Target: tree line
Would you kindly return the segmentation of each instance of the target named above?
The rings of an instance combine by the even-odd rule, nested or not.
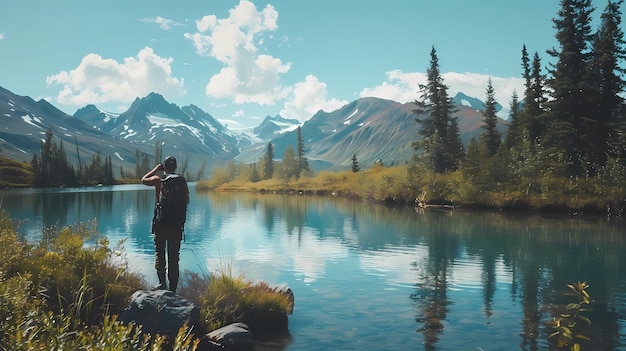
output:
[[[43,187],[74,186],[82,185],[93,184],[113,185],[116,181],[113,172],[111,158],[110,156],[102,156],[99,152],[93,155],[90,163],[82,164],[77,142],[76,144],[78,159],[78,169],[75,169],[73,165],[68,161],[63,141],[62,139],[58,145],[54,140],[54,134],[51,129],[46,132],[45,138],[41,143],[40,154],[34,153],[31,162],[35,187]]]
[[[304,176],[313,176],[313,171],[308,160],[305,156],[306,148],[300,125],[296,131],[297,135],[295,149],[291,144],[287,147],[281,159],[277,159],[275,154],[273,142],[269,141],[261,159],[250,164],[242,163],[238,164],[231,160],[224,167],[216,167],[212,170],[211,183],[217,185],[230,182],[237,179],[255,183],[265,180],[276,179],[284,181],[286,185],[292,180],[297,180]]]
[[[510,103],[509,128],[504,136],[497,129],[495,92],[490,78],[486,90],[483,117],[483,133],[476,139],[471,140],[466,150],[461,143],[454,107],[441,73],[436,50],[432,47],[426,83],[419,86],[420,98],[415,100],[416,121],[420,124],[418,139],[412,144],[416,151],[415,164],[427,169],[434,175],[459,171],[479,189],[492,190],[495,186],[521,182],[527,185],[526,193],[532,191],[538,177],[569,179],[602,177],[616,179],[623,177],[626,166],[626,116],[622,94],[624,90],[623,69],[620,65],[626,57],[621,21],[620,7],[623,0],[609,1],[602,14],[599,28],[594,32],[591,28],[593,8],[590,0],[562,0],[560,10],[553,21],[559,46],[546,51],[553,60],[545,73],[540,55],[536,51],[531,58],[524,44],[521,51],[522,76],[525,81],[524,99],[520,102],[517,92],[513,92]]]

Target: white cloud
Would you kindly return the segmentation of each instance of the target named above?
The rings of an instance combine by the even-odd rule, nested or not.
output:
[[[314,75],[308,75],[303,82],[295,83],[290,100],[285,102],[284,108],[280,113],[281,116],[288,118],[295,118],[301,121],[305,121],[320,110],[331,112],[345,105],[348,101],[327,98],[327,93],[326,84],[319,81]]]
[[[450,72],[441,74],[445,83],[449,88],[448,92],[450,97],[454,97],[458,92],[462,92],[467,95],[484,101],[486,97],[486,91],[488,79],[491,78],[495,94],[496,101],[501,104],[503,108],[499,115],[504,118],[508,117],[509,105],[513,91],[516,90],[519,98],[522,99],[524,90],[524,80],[521,78],[512,78],[492,77],[488,75],[473,73],[461,73]],[[399,70],[386,72],[387,79],[379,85],[372,88],[363,89],[359,94],[360,97],[377,97],[397,101],[403,103],[410,102],[420,98],[418,85],[426,83],[427,77],[425,73],[415,72],[403,72]]]
[[[245,0],[241,0],[239,4],[230,10],[228,18],[219,19],[213,15],[205,16],[196,22],[197,33],[186,33],[185,38],[191,40],[198,55],[211,57],[223,63],[224,67],[216,74],[210,78],[206,86],[206,95],[218,98],[231,99],[235,104],[250,103],[255,103],[263,105],[272,105],[278,100],[285,99],[290,89],[280,84],[280,75],[287,73],[291,67],[291,63],[284,63],[279,59],[267,54],[260,54],[257,46],[262,44],[264,34],[276,30],[278,14],[272,5],[267,5],[262,11],[258,11],[252,2]]]
[[[145,18],[141,20],[144,22],[150,23],[154,23],[158,24],[160,29],[165,30],[169,30],[176,26],[184,26],[184,24],[176,22],[176,21],[158,16],[154,18]]]
[[[56,98],[59,103],[78,106],[89,104],[112,102],[125,103],[133,101],[137,97],[142,97],[152,92],[157,92],[168,98],[180,97],[186,93],[183,87],[184,80],[172,76],[171,67],[173,59],[158,57],[151,48],[147,47],[138,52],[136,57],[127,57],[121,63],[111,59],[105,59],[98,55],[92,53],[85,56],[77,67],[70,71],[62,71],[55,75],[47,77],[47,85],[61,85],[62,87]]]
[[[0,40],[3,40],[5,36],[4,33],[0,33]]]
[[[413,101],[419,97],[418,90],[418,85],[426,83],[427,75],[422,73],[403,72],[399,70],[395,70],[386,72],[387,79],[379,85],[372,88],[364,88],[359,94],[360,97],[376,97],[396,101],[402,103]]]

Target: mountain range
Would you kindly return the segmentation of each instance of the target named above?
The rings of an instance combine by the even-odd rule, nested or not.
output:
[[[194,105],[180,107],[166,101],[160,94],[152,93],[142,98],[136,98],[127,111],[117,114],[103,111],[90,104],[69,115],[44,100],[36,101],[29,97],[17,95],[0,86],[0,152],[3,156],[29,163],[35,153],[39,153],[46,131],[52,130],[58,143],[62,142],[69,161],[77,164],[79,155],[83,162],[89,162],[95,153],[111,157],[115,171],[122,169],[133,170],[138,157],[148,156],[151,161],[157,147],[161,148],[163,155],[173,155],[184,162],[186,174],[192,178],[205,178],[204,168],[223,164],[230,160],[248,163],[257,161],[263,157],[268,143],[273,142],[275,158],[280,159],[289,145],[296,149],[297,127],[300,126],[305,146],[305,155],[315,171],[349,169],[355,154],[362,168],[367,168],[379,160],[388,165],[409,161],[414,151],[410,143],[418,138],[419,124],[415,122],[414,105],[377,98],[360,98],[332,112],[319,111],[304,123],[279,116],[267,116],[259,126],[243,131],[231,131],[211,115]],[[453,100],[462,140],[465,144],[482,132],[483,102],[459,92]],[[506,121],[499,119],[498,128],[502,133],[506,131]]]

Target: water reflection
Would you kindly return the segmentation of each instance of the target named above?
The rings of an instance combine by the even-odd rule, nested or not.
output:
[[[567,283],[589,281],[594,310],[587,315],[593,323],[588,333],[601,350],[617,350],[623,347],[626,298],[626,278],[624,252],[626,241],[624,224],[608,222],[605,218],[586,219],[455,211],[417,211],[409,208],[391,208],[330,197],[203,193],[192,192],[181,265],[187,269],[207,271],[227,266],[251,278],[287,284],[296,292],[296,307],[290,319],[290,338],[267,340],[260,348],[271,350],[292,348],[309,350],[344,349],[415,349],[416,345],[427,350],[492,349],[544,350],[550,348],[548,337],[553,330],[545,323],[559,314],[559,306],[572,301],[564,295]],[[26,228],[25,235],[30,236],[43,226],[72,224],[79,220],[99,219],[99,230],[113,240],[126,239],[127,250],[137,256],[137,269],[152,273],[152,241],[150,235],[150,221],[154,196],[150,188],[137,186],[76,191],[0,193],[4,206],[14,216],[31,220],[40,225]]]

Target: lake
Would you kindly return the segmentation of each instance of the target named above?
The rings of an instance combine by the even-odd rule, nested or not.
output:
[[[601,217],[516,214],[454,210],[418,210],[410,208],[393,208],[334,197],[235,193],[196,192],[191,183],[191,199],[181,256],[181,268],[204,273],[227,269],[253,280],[263,280],[272,285],[288,285],[295,294],[294,312],[289,317],[289,335],[260,342],[254,350],[549,350],[550,322],[560,306],[577,300],[565,295],[568,283],[588,281],[593,311],[584,313],[593,323],[584,333],[592,338],[597,350],[626,350],[626,223]],[[97,219],[99,231],[110,239],[112,246],[122,239],[131,268],[143,274],[150,285],[158,282],[153,267],[153,247],[150,229],[154,197],[152,188],[141,185],[122,185],[109,187],[0,190],[0,205],[12,218],[22,220],[19,232],[33,242],[42,238],[42,228],[54,225],[59,227]]]

